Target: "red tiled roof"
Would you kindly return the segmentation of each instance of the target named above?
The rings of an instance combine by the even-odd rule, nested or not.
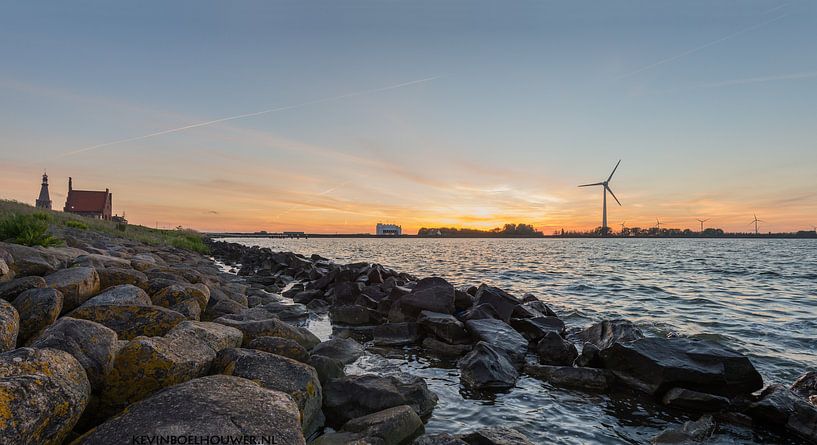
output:
[[[70,211],[81,212],[103,212],[107,202],[108,192],[104,191],[94,191],[72,190],[69,193],[67,198],[66,209]]]

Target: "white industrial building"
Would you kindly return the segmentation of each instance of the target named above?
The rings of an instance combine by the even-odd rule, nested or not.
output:
[[[377,223],[376,228],[376,235],[381,236],[400,236],[402,233],[402,227],[394,224],[389,224]]]

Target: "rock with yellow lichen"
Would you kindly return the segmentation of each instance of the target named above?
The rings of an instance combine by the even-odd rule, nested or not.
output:
[[[15,299],[12,304],[18,311],[20,318],[20,329],[18,337],[18,343],[23,344],[30,338],[53,323],[57,318],[62,309],[63,299],[63,295],[59,290],[51,288],[34,288],[21,293]]]
[[[283,393],[265,388],[256,383],[243,378],[221,375],[214,375],[191,380],[169,388],[130,406],[124,412],[93,429],[74,441],[72,445],[105,445],[134,443],[134,438],[171,436],[180,437],[209,437],[252,438],[259,443],[270,443],[292,445],[304,445],[305,441],[301,431],[299,413],[297,407],[290,397]]]
[[[324,419],[321,409],[322,403],[322,389],[315,369],[310,366],[289,358],[253,349],[232,348],[221,350],[213,362],[212,371],[219,373],[241,377],[258,382],[264,387],[289,394],[297,404],[301,414],[301,421],[304,435],[309,436],[323,425]]]
[[[17,341],[18,334],[20,326],[20,319],[17,311],[12,304],[4,300],[0,300],[0,352],[4,352],[15,348]]]
[[[91,384],[93,392],[99,392],[106,377],[112,370],[117,348],[117,336],[114,331],[100,324],[91,321],[67,317],[63,317],[46,329],[30,342],[30,346],[37,348],[51,348],[61,350],[69,353],[77,359],[85,371]]]
[[[101,410],[106,414],[114,414],[129,405],[148,396],[157,390],[203,376],[207,374],[212,361],[220,350],[241,345],[242,333],[236,329],[214,323],[186,321],[177,326],[163,337],[138,337],[119,350],[112,370],[107,376],[101,396]]]
[[[71,354],[53,349],[20,348],[13,351],[0,354],[0,443],[9,444],[61,444],[79,419],[89,400],[91,391],[89,382],[81,365]]]
[[[210,297],[210,290],[206,285],[200,284],[186,284],[178,283],[165,287],[151,297],[153,304],[169,308],[172,308],[177,305],[186,301],[193,300],[199,305],[200,312],[205,310]]]
[[[140,336],[159,336],[164,335],[185,319],[184,315],[172,310],[157,306],[149,306],[129,304],[101,304],[97,305],[82,306],[69,313],[68,317],[90,320],[101,324],[115,331],[121,340],[130,340]]]
[[[100,289],[100,280],[96,270],[92,267],[71,267],[73,268],[61,269],[44,277],[47,286],[59,290],[63,295],[63,311],[67,312],[77,307],[90,298],[98,293]]]
[[[225,315],[214,320],[214,322],[237,328],[242,331],[244,338],[244,346],[248,345],[251,341],[258,337],[267,336],[286,338],[296,341],[307,350],[311,350],[315,346],[320,343],[320,339],[307,329],[285,323],[276,317],[258,320],[243,312],[242,313]]]

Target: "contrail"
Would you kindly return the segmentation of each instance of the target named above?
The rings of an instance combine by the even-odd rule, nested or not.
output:
[[[669,89],[652,91],[644,94],[658,94],[673,93],[681,91],[688,91],[702,89],[707,89],[734,86],[761,83],[790,80],[796,80],[811,79],[817,77],[817,71],[809,71],[807,72],[802,72],[754,77],[733,79],[714,82],[696,84],[688,86]]]
[[[167,134],[179,132],[195,128],[204,127],[223,122],[242,119],[277,112],[283,111],[324,103],[331,102],[353,97],[381,92],[400,88],[416,84],[433,81],[443,76],[435,76],[373,89],[358,91],[330,97],[318,99],[306,102],[237,115],[197,123],[147,134],[103,143],[70,151],[55,156],[59,158],[115,145],[146,139]]]
[[[784,18],[789,14],[784,14],[777,17],[740,30],[725,36],[667,58],[663,59],[630,72],[616,78],[616,80],[621,80],[676,60],[695,53],[715,45],[731,39],[746,33],[768,25]]]

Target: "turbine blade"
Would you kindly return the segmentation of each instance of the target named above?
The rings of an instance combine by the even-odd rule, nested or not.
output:
[[[603,182],[599,182],[599,183],[586,184],[580,185],[577,187],[581,187],[596,186],[602,185],[604,184]]]
[[[613,197],[620,206],[622,205],[615,195],[611,189],[607,186],[604,187],[607,189],[607,190]]]
[[[608,178],[608,182],[612,179],[613,175],[615,172],[621,161],[620,159],[616,165]]]

